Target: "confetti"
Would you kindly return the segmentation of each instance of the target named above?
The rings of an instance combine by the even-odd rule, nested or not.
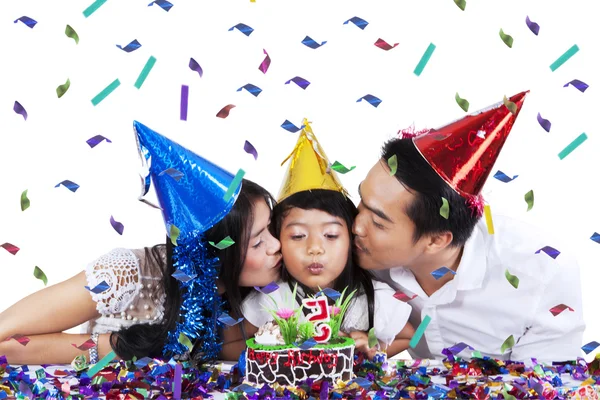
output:
[[[141,46],[137,39],[135,39],[132,41],[124,47],[121,47],[123,46],[117,44],[116,47],[128,53],[130,53],[140,48]]]
[[[238,24],[228,29],[228,31],[232,31],[235,29],[237,29],[242,33],[247,36],[251,36],[250,35],[254,30],[254,29],[247,25],[242,23],[238,23]]]
[[[466,5],[466,1],[464,0],[454,0],[455,4],[463,11],[465,10]]]
[[[185,121],[187,121],[188,105],[189,90],[189,86],[185,85],[181,85],[180,112],[180,120]]]
[[[543,252],[554,259],[555,259],[560,255],[560,251],[550,246],[544,246],[544,247],[536,251],[535,254],[540,254],[538,253]]]
[[[23,346],[26,346],[30,341],[31,340],[27,337],[23,335],[19,334],[15,334],[7,338],[6,340],[14,339],[15,340]]]
[[[509,35],[504,33],[502,29],[500,29],[499,35],[503,42],[510,48],[512,48],[513,42],[513,38]]]
[[[198,72],[199,76],[202,77],[203,75],[203,71],[200,65],[192,58],[190,58],[189,64],[189,68],[193,71]]]
[[[150,56],[145,65],[143,69],[137,79],[134,85],[137,89],[140,89],[156,62],[156,58],[152,56]]]
[[[368,332],[368,347],[370,348],[374,348],[378,345],[378,341],[376,336],[375,333],[375,329],[373,326]]]
[[[95,106],[99,104],[101,102],[118,87],[120,86],[120,82],[119,79],[115,79],[114,81],[105,88],[91,100],[92,104]]]
[[[600,233],[594,232],[592,236],[589,238],[593,241],[600,244]]]
[[[281,127],[292,133],[294,133],[298,132],[301,128],[296,127],[293,123],[286,119],[282,124]]]
[[[296,346],[303,350],[308,350],[316,346],[317,344],[317,343],[314,338],[309,338],[301,344],[299,344]]]
[[[91,366],[87,372],[88,377],[92,377],[94,376],[110,363],[113,359],[117,358],[117,357],[114,351],[111,351],[111,352],[101,359],[98,363]]]
[[[184,333],[180,333],[178,338],[178,342],[188,348],[190,352],[191,352],[193,348],[193,344],[191,341]]]
[[[0,246],[13,255],[16,255],[20,248],[10,243],[7,242],[1,245]]]
[[[554,71],[564,64],[567,61],[575,54],[579,51],[579,47],[575,44],[570,48],[555,61],[550,66],[551,71]]]
[[[245,171],[243,169],[239,169],[234,178],[230,184],[228,189],[223,198],[225,201],[229,201],[235,191],[240,185],[244,175],[245,175]]]
[[[577,79],[575,79],[571,81],[562,86],[564,87],[568,87],[567,86],[571,85],[578,89],[581,93],[585,92],[589,85]]]
[[[388,43],[383,39],[380,38],[373,44],[377,47],[383,50],[388,51],[396,47],[399,43],[395,43],[394,45],[391,45]]]
[[[290,84],[288,83],[293,82],[295,83],[304,90],[310,85],[310,82],[303,78],[298,76],[295,77],[285,82],[285,84]]]
[[[561,313],[567,309],[572,312],[574,312],[574,309],[564,304],[560,304],[551,308],[549,311],[555,316],[559,315]]]
[[[223,119],[228,117],[231,109],[237,106],[234,106],[236,105],[230,104],[225,106],[215,115],[219,118],[223,118]]]
[[[484,205],[484,213],[486,221],[487,228],[489,234],[494,234],[494,230],[493,221],[491,213],[491,209],[489,205]]]
[[[63,181],[58,183],[55,187],[56,188],[62,185],[68,189],[72,192],[76,192],[77,190],[80,186],[77,184],[69,180],[65,180]]]
[[[334,301],[335,301],[341,297],[341,293],[334,289],[330,288],[326,288],[322,290],[321,290],[317,293],[316,293],[314,297],[318,297],[322,295],[325,295]]]
[[[180,231],[178,227],[173,224],[170,225],[169,236],[171,241],[174,246],[177,246],[177,240],[180,234]]]
[[[531,190],[525,194],[524,198],[528,206],[527,211],[529,211],[533,208],[534,204],[534,195],[533,190]]]
[[[415,348],[418,343],[423,335],[427,327],[431,320],[431,318],[427,314],[423,319],[421,323],[420,323],[413,336],[409,343],[410,348]]]
[[[67,23],[65,31],[66,36],[73,39],[76,43],[77,45],[79,42],[79,37],[75,30],[69,25]]]
[[[246,140],[244,144],[244,151],[249,154],[251,154],[254,158],[256,161],[258,156],[256,148],[248,141]]]
[[[515,179],[520,175],[514,175],[512,178],[508,176],[504,173],[502,171],[498,170],[494,175],[493,177],[505,183],[511,182],[511,181]]]
[[[387,161],[388,165],[390,169],[390,175],[395,175],[397,171],[397,155],[394,154],[394,155],[390,157]]]
[[[236,90],[239,92],[243,90],[241,89],[246,89],[246,91],[247,91],[255,97],[256,97],[263,91],[260,88],[252,84],[249,83],[245,85]]]
[[[113,142],[109,139],[101,135],[97,135],[87,140],[86,143],[92,148],[93,148],[97,145],[104,140],[108,143],[112,143]]]
[[[28,115],[24,107],[17,101],[16,100],[13,107],[13,111],[18,114],[23,116],[24,120],[27,120]]]
[[[179,269],[177,269],[171,276],[176,279],[184,283],[196,278],[196,275],[190,276],[188,275],[184,272]]]
[[[526,23],[529,29],[537,36],[539,33],[540,26],[536,23],[531,21],[527,15],[526,18]]]
[[[30,207],[30,201],[27,196],[27,191],[29,190],[26,190],[22,192],[20,200],[21,208],[22,211],[24,211],[28,208]]]
[[[466,112],[468,112],[469,106],[469,102],[465,99],[461,98],[457,92],[455,96],[456,103]]]
[[[20,21],[24,24],[30,28],[33,28],[37,23],[37,21],[31,18],[26,16],[22,16],[14,21],[14,23],[18,23],[16,22]]]
[[[344,174],[349,172],[356,168],[356,166],[353,166],[349,168],[349,169],[342,164],[337,161],[336,161],[331,165],[331,169],[341,174]]]
[[[473,351],[474,349],[473,347],[463,342],[460,342],[449,348],[447,349],[454,355],[455,355],[459,353],[465,349],[466,348],[467,348]]]
[[[68,80],[63,85],[59,85],[56,89],[56,91],[58,98],[60,98],[67,92],[70,87],[70,79],[66,79]]]
[[[405,293],[400,291],[398,291],[392,296],[398,300],[405,302],[411,301],[412,300],[418,296],[416,295],[409,296]]]
[[[115,231],[121,235],[122,235],[124,229],[124,225],[121,223],[116,221],[112,215],[110,218],[110,222]]]
[[[87,290],[96,294],[102,293],[103,292],[109,289],[110,287],[107,282],[103,280],[103,281],[96,285],[95,287],[91,288],[88,286],[84,286]]]
[[[507,269],[505,272],[505,276],[508,282],[516,289],[518,288],[519,284],[519,278],[516,276],[511,274]]]
[[[515,341],[513,335],[510,335],[504,342],[501,347],[501,353],[504,354],[504,352],[508,349],[512,349],[515,343]]]
[[[506,96],[504,96],[503,101],[504,104],[514,116],[517,112],[517,107],[515,103],[510,101]]]
[[[311,37],[307,36],[302,40],[302,44],[303,44],[310,48],[315,49],[316,49],[327,43],[327,41],[324,41],[320,44],[313,40]]]
[[[580,145],[586,140],[587,140],[587,136],[586,133],[582,133],[567,146],[558,154],[559,159],[562,160],[565,158]]]
[[[443,266],[431,272],[431,275],[437,280],[441,279],[443,277],[447,274],[449,273],[456,276],[456,272],[445,266]]]
[[[173,4],[166,0],[155,0],[151,2],[148,6],[152,6],[154,4],[158,5],[160,7],[167,12],[173,7]]]
[[[44,272],[37,266],[35,266],[34,269],[33,273],[34,277],[42,281],[46,287],[48,280]]]
[[[414,73],[415,75],[420,76],[432,55],[436,47],[433,43],[430,43],[428,47],[415,68]]]
[[[176,169],[172,168],[169,168],[165,170],[160,172],[158,175],[158,176],[162,176],[165,174],[166,174],[178,182],[184,175],[183,173]]]
[[[179,400],[181,399],[182,383],[182,364],[178,362],[177,362],[175,366],[175,368],[173,380],[173,399]]]
[[[354,24],[359,28],[362,30],[364,30],[368,24],[368,22],[356,16],[351,18],[350,19],[345,21],[343,24],[347,26],[348,22],[352,22]]]
[[[209,241],[209,244],[214,247],[220,250],[226,249],[236,243],[235,242],[230,236],[228,236],[226,237],[216,244],[212,241]]]
[[[582,350],[587,354],[588,354],[600,346],[600,342],[599,344],[597,341],[592,341],[582,346]]]
[[[77,345],[72,343],[72,346],[82,351],[86,351],[96,346],[93,340],[91,339],[86,340],[82,345],[78,346]]]
[[[230,327],[236,325],[245,319],[241,317],[236,320],[226,313],[222,313],[218,318],[219,321]]]
[[[100,8],[107,0],[97,0],[82,12],[85,18],[87,18]]]
[[[264,294],[269,294],[279,289],[279,285],[275,282],[272,282],[268,284],[268,285],[261,288],[257,286],[254,286],[254,289]]]
[[[551,127],[551,123],[549,120],[542,118],[541,114],[538,111],[537,118],[537,119],[542,128],[547,132],[550,132]]]
[[[440,208],[439,212],[442,217],[446,219],[450,218],[449,217],[450,209],[448,201],[446,198],[442,197],[442,205]]]
[[[261,71],[265,74],[266,74],[268,70],[271,63],[271,60],[268,54],[264,48],[263,51],[266,56],[265,57],[265,58],[261,64],[260,63],[259,70]]]
[[[356,102],[361,102],[363,99],[376,108],[379,106],[382,101],[381,99],[377,97],[370,94],[367,94],[358,99]]]

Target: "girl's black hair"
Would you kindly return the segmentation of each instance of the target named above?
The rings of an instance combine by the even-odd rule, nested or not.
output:
[[[240,193],[231,211],[221,221],[205,232],[203,240],[217,242],[229,235],[236,244],[217,252],[220,261],[219,279],[225,290],[222,300],[225,308],[232,317],[237,318],[241,316],[242,303],[246,296],[251,292],[252,288],[237,286],[246,256],[254,218],[254,205],[256,201],[264,200],[270,208],[276,203],[269,192],[254,182],[244,179]],[[180,317],[181,295],[178,281],[170,275],[174,272],[173,263],[173,245],[168,237],[165,244],[160,244],[150,248],[145,248],[145,260],[154,268],[160,269],[162,276],[162,283],[165,291],[164,316],[161,324],[137,324],[112,333],[110,339],[111,347],[120,358],[126,360],[145,357],[162,358],[168,332],[174,329]],[[195,346],[191,355],[191,359],[201,359],[202,354],[195,354],[199,346]],[[166,245],[166,260],[162,256]]]
[[[274,207],[271,228],[276,238],[280,238],[283,220],[293,208],[300,208],[306,210],[319,210],[340,218],[346,222],[351,245],[353,237],[352,228],[357,212],[357,208],[349,198],[342,193],[330,190],[316,189],[296,193],[283,200]],[[341,274],[337,277],[333,284],[333,288],[341,293],[347,287],[346,294],[356,290],[354,299],[363,294],[367,296],[369,319],[369,329],[373,327],[374,311],[374,291],[371,273],[359,267],[357,263],[350,244],[348,251],[348,255],[345,267]],[[292,286],[296,283],[303,291],[305,295],[315,295],[314,290],[297,281],[283,268],[281,278]]]

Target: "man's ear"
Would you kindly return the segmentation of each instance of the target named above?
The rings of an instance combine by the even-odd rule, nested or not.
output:
[[[444,232],[436,233],[429,236],[427,245],[426,252],[433,254],[440,252],[446,248],[452,243],[453,239],[453,234],[449,230]]]

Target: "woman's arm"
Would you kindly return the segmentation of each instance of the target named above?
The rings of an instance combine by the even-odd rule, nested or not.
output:
[[[403,329],[396,336],[393,342],[387,347],[386,352],[388,357],[391,357],[407,349],[408,349],[410,340],[414,334],[414,329],[411,323],[407,323]],[[381,346],[380,342],[380,348],[386,348]]]
[[[237,325],[223,330],[223,343],[222,350],[220,354],[221,359],[229,361],[237,361],[240,355],[246,348],[246,341],[243,336],[241,326]],[[240,324],[243,324],[243,328],[246,334],[246,338],[252,338],[259,329],[246,320],[245,320]]]

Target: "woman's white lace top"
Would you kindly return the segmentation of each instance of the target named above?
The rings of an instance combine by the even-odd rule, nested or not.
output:
[[[162,281],[162,273],[159,267],[151,262],[146,262],[144,249],[132,250],[119,248],[111,251],[87,265],[85,270],[88,286],[91,289],[104,281],[108,284],[109,289],[97,294],[90,291],[91,296],[96,303],[96,307],[101,316],[84,324],[83,331],[87,333],[108,333],[140,323],[147,323],[154,324],[162,321],[164,312],[164,304],[165,296]],[[162,248],[161,256],[165,261],[166,251]]]

